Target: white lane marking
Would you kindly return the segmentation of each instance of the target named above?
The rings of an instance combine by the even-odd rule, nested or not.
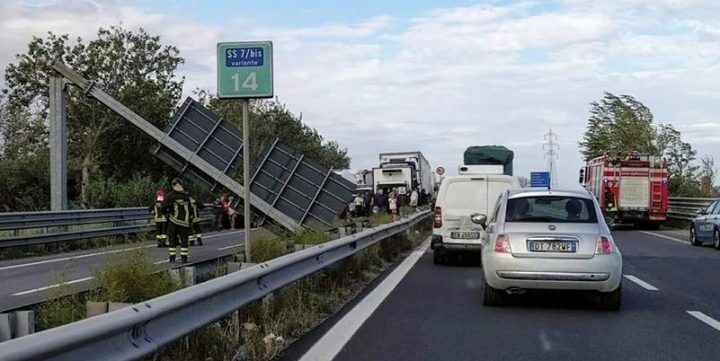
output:
[[[42,287],[30,290],[20,292],[12,294],[12,296],[20,296],[28,294],[42,291],[62,286],[63,285],[68,285],[82,282],[94,279],[94,277],[84,277],[86,278],[82,278],[66,282],[56,284]]]
[[[658,291],[659,289],[644,281],[632,275],[624,275],[625,278],[637,284],[647,290],[652,291]]]
[[[333,360],[355,333],[372,314],[384,300],[396,287],[429,247],[430,243],[429,238],[418,249],[414,251],[373,290],[340,320],[321,338],[303,355],[300,361],[328,360]]]
[[[228,249],[242,246],[242,244],[237,244],[239,245],[232,245],[219,248],[216,250],[224,250]]]
[[[128,251],[145,248],[155,247],[157,245],[151,244],[152,245],[141,246],[121,249],[87,254],[60,258],[47,260],[28,263],[15,265],[10,266],[0,267],[0,271],[5,270],[26,267],[33,266],[50,263],[60,262],[68,260],[80,259],[90,257],[102,255],[111,254]],[[230,235],[242,232],[243,231],[235,231],[224,233],[216,234],[204,237],[204,239],[217,237],[223,235]]]
[[[54,259],[34,262],[23,264],[14,265],[10,266],[0,267],[0,270],[4,270],[18,268],[26,267],[44,264],[51,263],[59,262],[69,260],[78,259],[96,256],[101,255],[110,254],[139,249],[152,247],[155,245],[148,245],[146,246],[141,246],[128,248],[102,252],[93,253],[75,256]]]
[[[637,232],[641,233],[658,237],[662,238],[676,242],[689,245],[692,244],[688,241],[687,241],[677,238],[657,233],[653,232],[643,231],[639,231]]]
[[[686,311],[687,313],[708,325],[712,327],[718,331],[720,331],[720,322],[710,317],[699,311]]]

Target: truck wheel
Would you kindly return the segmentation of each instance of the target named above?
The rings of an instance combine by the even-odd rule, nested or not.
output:
[[[491,287],[485,280],[483,286],[484,291],[483,296],[483,305],[492,307],[496,306],[500,306],[504,304],[506,299],[507,295],[503,290],[499,290]]]
[[[697,238],[696,232],[694,224],[691,224],[690,229],[690,241],[692,246],[699,246],[702,244],[701,243]]]
[[[621,304],[621,285],[617,289],[611,292],[604,293],[600,293],[597,298],[598,305],[601,309],[611,311],[619,311]]]

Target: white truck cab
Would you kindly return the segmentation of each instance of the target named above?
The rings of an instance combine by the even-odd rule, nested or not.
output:
[[[431,246],[434,253],[434,264],[444,263],[449,255],[456,253],[480,252],[482,245],[481,240],[485,232],[486,221],[500,195],[506,190],[520,188],[520,183],[517,177],[502,174],[502,166],[460,166],[458,175],[444,178],[439,188],[435,205]]]

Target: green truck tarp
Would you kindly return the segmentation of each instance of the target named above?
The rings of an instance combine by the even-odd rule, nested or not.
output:
[[[503,146],[490,145],[486,146],[469,146],[464,153],[464,165],[504,165],[504,173],[508,175],[512,175],[512,165],[514,156],[514,152]]]

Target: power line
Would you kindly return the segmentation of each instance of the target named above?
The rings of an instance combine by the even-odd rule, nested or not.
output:
[[[544,156],[547,162],[547,171],[549,172],[551,181],[551,186],[555,187],[558,183],[555,162],[559,157],[558,153],[559,147],[557,135],[550,128],[549,132],[544,135],[544,139],[543,148],[546,151]]]

